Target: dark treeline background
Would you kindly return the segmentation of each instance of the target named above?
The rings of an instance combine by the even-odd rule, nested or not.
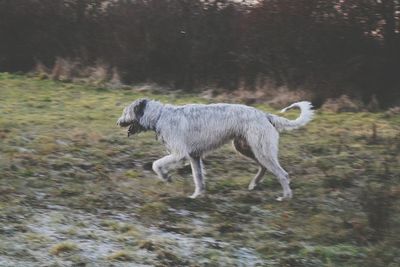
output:
[[[375,94],[382,106],[399,104],[400,78],[400,1],[384,0],[288,0],[244,1],[240,3],[229,1],[168,0],[0,0],[0,71],[30,71],[39,61],[49,67],[53,65],[57,57],[76,59],[87,65],[100,61],[117,69],[125,82],[153,82],[190,90],[196,87],[213,86],[234,90],[240,86],[252,89],[267,81],[277,86],[285,85],[290,88],[305,88],[311,90],[319,100],[344,94],[361,98],[367,103]]]

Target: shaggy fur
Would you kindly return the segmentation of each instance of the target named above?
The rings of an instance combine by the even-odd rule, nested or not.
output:
[[[160,140],[164,143],[170,154],[154,162],[153,169],[162,180],[169,181],[168,171],[175,167],[184,159],[190,159],[195,186],[195,191],[191,197],[194,198],[205,192],[204,175],[202,157],[209,152],[232,140],[235,148],[239,153],[256,161],[259,165],[259,171],[249,184],[249,190],[253,189],[259,184],[267,169],[278,178],[283,190],[283,196],[277,200],[292,198],[292,192],[289,186],[289,178],[287,173],[280,165],[278,161],[278,153],[279,131],[290,130],[298,128],[308,123],[313,118],[313,110],[310,102],[297,102],[282,110],[282,112],[295,107],[300,108],[301,112],[300,116],[294,120],[289,120],[275,115],[269,114],[252,107],[236,104],[192,104],[181,106],[175,106],[161,103],[157,101],[145,99],[138,99],[124,109],[122,116],[118,119],[117,124],[122,127],[129,127],[128,135],[150,130],[155,131]]]

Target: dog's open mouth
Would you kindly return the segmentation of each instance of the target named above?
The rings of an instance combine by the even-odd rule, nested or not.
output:
[[[134,121],[129,127],[127,132],[127,136],[130,137],[130,136],[141,132],[145,129],[136,121]]]

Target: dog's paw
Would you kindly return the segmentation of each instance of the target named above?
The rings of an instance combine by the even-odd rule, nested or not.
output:
[[[195,192],[190,196],[189,197],[189,198],[194,199],[200,196],[203,196],[205,192],[203,191],[199,191],[201,192]]]
[[[291,197],[287,197],[279,196],[281,197],[277,197],[276,200],[277,201],[279,202],[288,201],[292,198]]]
[[[277,197],[276,200],[280,202],[285,201],[289,201],[292,197],[292,192],[290,191],[289,193],[285,194],[284,195],[284,196]]]
[[[161,179],[162,182],[167,183],[172,183],[172,179],[169,175],[168,177],[164,178]]]
[[[164,180],[164,181],[168,183],[172,183],[172,177],[169,175],[168,174]]]
[[[158,176],[159,180],[165,183],[171,183],[172,181],[172,179],[170,175],[169,174],[161,173],[162,174]]]
[[[252,183],[250,183],[248,187],[248,190],[251,191],[255,189],[257,189],[255,188],[259,185]]]

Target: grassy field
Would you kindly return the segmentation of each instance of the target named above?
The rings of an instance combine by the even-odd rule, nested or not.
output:
[[[400,116],[381,113],[341,113],[317,112],[315,119],[306,128],[282,134],[280,159],[283,166],[291,175],[294,198],[289,202],[276,202],[275,198],[281,189],[274,176],[268,175],[260,188],[253,192],[246,191],[247,185],[257,169],[256,165],[234,153],[229,144],[207,157],[206,162],[208,196],[194,200],[186,198],[193,190],[190,168],[186,166],[172,173],[174,183],[168,184],[159,183],[151,169],[151,162],[165,154],[163,146],[156,141],[153,133],[145,133],[127,139],[125,130],[115,126],[125,104],[144,96],[175,104],[208,101],[192,95],[139,93],[131,88],[114,90],[77,84],[56,82],[8,74],[0,74],[0,266],[258,266],[400,266]],[[264,105],[256,105],[261,109],[272,112],[276,111]],[[299,114],[294,110],[285,116],[293,118]]]

